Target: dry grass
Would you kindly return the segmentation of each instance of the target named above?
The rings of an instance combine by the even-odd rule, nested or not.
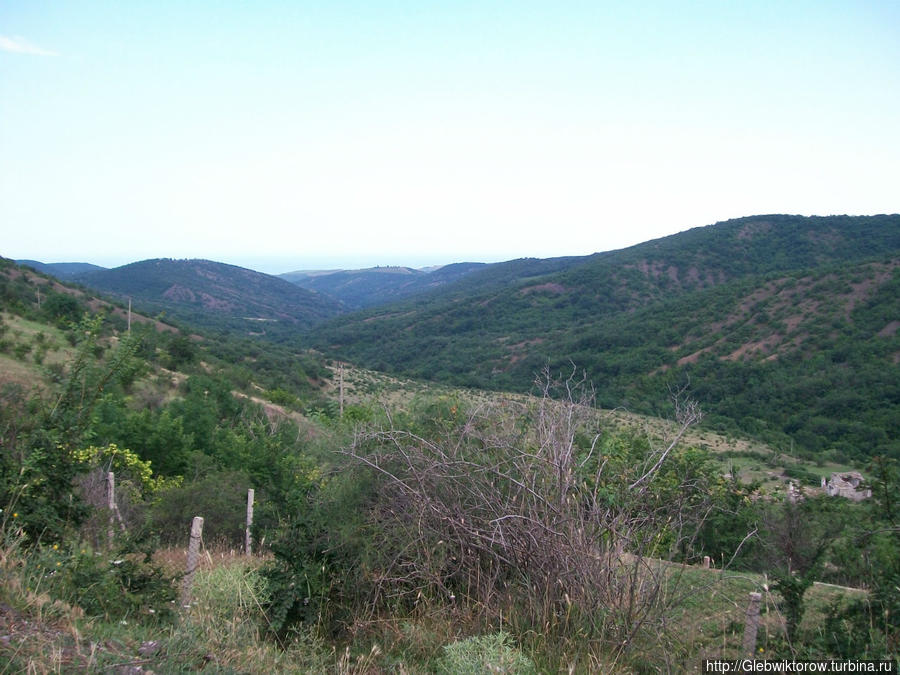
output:
[[[85,630],[90,630],[91,624],[85,620],[83,610],[52,598],[38,586],[33,587],[25,570],[26,559],[21,546],[23,540],[16,534],[0,530],[0,624],[0,674],[24,672],[37,674],[67,672],[78,670],[89,672],[96,663],[100,654],[117,654],[117,645],[100,643],[85,637]]]
[[[271,557],[267,555],[245,556],[242,551],[232,548],[215,548],[203,549],[198,559],[198,571],[210,571],[222,567],[230,567],[237,566],[258,569]],[[184,573],[187,563],[187,548],[180,548],[170,547],[160,549],[155,552],[153,558],[155,563],[163,567],[166,572],[174,574]]]
[[[24,363],[9,356],[0,354],[0,383],[4,384],[8,383],[30,388],[36,386],[36,380],[35,376],[36,366],[33,364]]]
[[[783,644],[786,622],[781,610],[781,597],[770,589],[768,577],[764,574],[738,573],[692,566],[661,563],[670,567],[666,592],[681,596],[681,602],[673,603],[677,610],[666,619],[665,632],[659,633],[658,641],[647,643],[647,653],[669,659],[664,670],[680,672],[700,672],[703,659],[737,659],[743,657],[743,638],[750,592],[761,593],[760,618],[757,639],[757,657],[764,658],[772,643]],[[830,605],[836,602],[846,602],[865,595],[863,590],[826,584],[816,583],[805,596],[806,611],[801,626],[801,633],[812,634],[818,630]]]
[[[265,587],[257,571],[265,559],[226,549],[204,551],[196,577],[191,608],[172,624],[142,625],[139,620],[109,624],[85,618],[82,611],[25,586],[24,556],[16,540],[8,538],[0,551],[0,673],[108,672],[139,667],[157,672],[197,671],[366,674],[434,672],[432,667],[444,646],[470,635],[486,635],[508,627],[509,616],[497,615],[495,624],[483,625],[461,607],[433,606],[415,616],[381,618],[356,627],[347,643],[328,643],[303,628],[279,643],[265,637]],[[641,671],[699,672],[704,658],[740,658],[748,596],[753,590],[762,594],[761,618],[757,645],[767,654],[771,640],[781,641],[785,621],[779,610],[780,597],[769,591],[766,576],[655,562],[666,569],[662,602],[672,607],[655,631],[645,631],[630,651],[615,658],[608,645],[575,639],[554,643],[538,628],[530,635],[520,635],[519,647],[539,664],[540,672],[623,673]],[[859,596],[863,591],[817,583],[809,592],[802,631],[814,633],[831,602]],[[185,549],[164,549],[157,554],[157,561],[174,570],[184,569]]]
[[[5,338],[10,339],[12,346],[28,343],[34,343],[36,338],[42,333],[47,349],[43,362],[46,366],[53,363],[63,364],[69,363],[75,355],[75,348],[68,343],[62,330],[48,324],[31,321],[4,311],[0,316],[3,322],[8,328]],[[33,362],[31,353],[27,358],[29,362]]]
[[[194,580],[192,606],[173,622],[148,622],[138,616],[111,623],[85,617],[81,609],[53,599],[39,589],[28,589],[27,554],[21,547],[19,538],[6,536],[0,554],[0,675],[15,673],[118,672],[176,672],[199,671],[230,672],[365,672],[352,668],[355,661],[336,671],[337,653],[307,632],[297,632],[288,643],[278,644],[263,637],[265,589],[257,570],[264,560],[258,557],[249,558],[227,551],[206,552]],[[176,568],[184,562],[184,551],[170,549],[159,553],[158,562]]]

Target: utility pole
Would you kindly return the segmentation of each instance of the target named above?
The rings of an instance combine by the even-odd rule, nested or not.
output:
[[[128,303],[127,326],[127,331],[130,335],[131,329],[131,312],[132,302],[131,298],[129,298]]]

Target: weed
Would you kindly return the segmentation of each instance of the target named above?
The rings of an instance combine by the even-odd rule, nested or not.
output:
[[[472,637],[443,647],[443,654],[437,662],[436,672],[449,675],[478,675],[482,673],[513,673],[520,674],[537,673],[534,663],[514,645],[509,634],[502,631],[494,634]]]

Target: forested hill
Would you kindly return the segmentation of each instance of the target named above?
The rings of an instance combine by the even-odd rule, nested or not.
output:
[[[624,405],[641,412],[661,412],[670,386],[688,382],[716,425],[737,428],[814,454],[830,451],[847,456],[886,451],[900,456],[900,344],[897,333],[900,312],[900,215],[812,217],[772,215],[743,218],[695,229],[619,251],[578,258],[511,261],[471,273],[457,283],[407,301],[338,318],[316,327],[311,334],[319,348],[367,366],[461,385],[518,390],[529,389],[535,372],[548,363],[560,368],[572,363],[587,370],[605,407]]]
[[[317,322],[337,314],[342,310],[340,303],[323,295],[298,287],[282,279],[236,266],[205,260],[154,259],[134,263],[108,270],[98,271],[78,276],[76,280],[86,286],[124,298],[132,298],[136,304],[146,311],[165,312],[167,316],[208,328],[220,328],[246,333],[271,333],[308,327]]]
[[[380,267],[356,270],[340,270],[324,273],[293,272],[279,275],[283,279],[302,287],[319,292],[337,299],[350,309],[361,309],[398,300],[454,282],[472,272],[484,268],[485,263],[466,263],[445,265],[431,272],[405,267]]]
[[[16,264],[27,266],[41,272],[62,280],[67,280],[72,279],[82,274],[107,269],[90,263],[77,262],[45,263],[34,260],[16,260]]]

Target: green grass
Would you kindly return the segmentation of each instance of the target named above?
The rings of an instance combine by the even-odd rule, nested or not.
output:
[[[60,365],[71,361],[75,352],[66,339],[64,331],[48,324],[31,321],[4,311],[0,316],[5,330],[1,338],[8,343],[5,354],[0,354],[0,377],[5,381],[19,381],[22,377],[33,379],[35,375],[42,376],[47,366],[54,364]],[[17,351],[22,352],[21,356],[17,356]]]

